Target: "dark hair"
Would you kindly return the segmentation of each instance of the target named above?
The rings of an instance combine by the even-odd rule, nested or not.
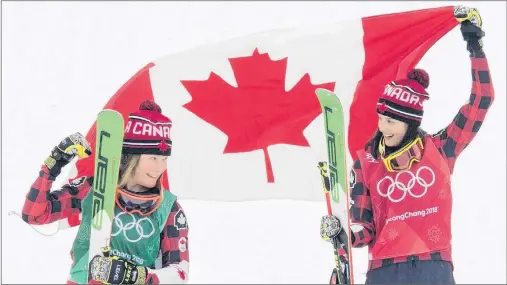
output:
[[[420,125],[412,124],[408,124],[407,131],[399,146],[395,147],[395,151],[401,148],[418,137],[420,137],[424,144],[424,137],[427,133],[418,126]],[[383,135],[378,129],[377,129],[370,140],[365,144],[365,151],[371,146],[371,155],[377,160],[379,156],[379,152],[378,148]]]

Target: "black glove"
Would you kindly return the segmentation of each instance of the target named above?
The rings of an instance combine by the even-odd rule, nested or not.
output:
[[[326,241],[330,241],[340,233],[342,229],[340,220],[335,216],[322,216],[321,221],[320,230],[321,238]]]
[[[110,247],[106,247],[101,249],[104,255],[104,256],[97,255],[93,257],[89,264],[89,275],[92,280],[101,282],[105,284],[145,284],[147,276],[147,268],[142,266],[137,266],[133,262],[121,260],[116,256],[110,256]]]
[[[461,24],[460,28],[463,38],[467,43],[467,49],[470,53],[482,51],[482,45],[483,47],[482,38],[486,35],[482,29],[482,19],[477,9],[465,7],[460,5],[454,8],[454,16]]]
[[[45,159],[44,163],[49,169],[50,173],[53,177],[57,177],[60,173],[62,168],[68,164],[76,155],[80,158],[84,158],[90,156],[92,153],[91,148],[85,137],[81,133],[77,132],[63,139],[57,146],[53,148],[50,155]]]

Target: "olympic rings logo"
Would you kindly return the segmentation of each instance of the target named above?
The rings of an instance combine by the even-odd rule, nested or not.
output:
[[[152,222],[147,216],[138,220],[137,221],[135,216],[129,213],[124,212],[120,212],[119,214],[114,217],[114,222],[117,228],[118,228],[116,232],[112,233],[111,236],[116,236],[123,232],[123,234],[126,240],[133,243],[137,242],[144,238],[148,238],[152,236],[155,232],[155,227]],[[127,234],[128,231],[134,228],[134,226],[137,233],[137,239],[131,239]],[[120,217],[125,214],[131,217],[132,221],[124,225],[122,219],[121,221]],[[145,226],[149,226],[152,230],[145,234],[145,227],[144,229],[141,222],[145,221]]]
[[[398,172],[394,180],[390,176],[386,176],[377,183],[377,190],[379,194],[383,197],[387,197],[391,202],[396,203],[400,202],[406,197],[407,193],[414,198],[420,198],[424,196],[427,192],[430,186],[434,185],[435,179],[435,174],[432,169],[426,166],[421,166],[417,171],[415,175],[410,171],[406,171]],[[420,176],[420,172],[424,169],[426,170],[431,174],[431,178],[429,182],[424,179]],[[399,181],[400,176],[404,174],[408,174],[411,178],[406,185]],[[420,194],[416,194],[412,191],[416,183],[425,190]],[[403,192],[400,198],[395,199],[390,195],[397,189]],[[387,179],[390,183],[387,189],[387,193],[383,193],[381,185]]]

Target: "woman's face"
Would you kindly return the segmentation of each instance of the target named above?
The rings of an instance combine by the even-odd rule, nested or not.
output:
[[[147,188],[152,188],[156,186],[157,181],[162,174],[167,168],[167,156],[146,154],[142,154],[137,165],[133,176],[128,184],[131,185],[128,189],[138,188],[136,187],[141,186]]]
[[[379,131],[383,134],[385,145],[391,147],[395,147],[400,145],[406,133],[408,128],[408,124],[404,122],[394,119],[384,115],[378,114],[379,118],[378,123],[378,127]]]

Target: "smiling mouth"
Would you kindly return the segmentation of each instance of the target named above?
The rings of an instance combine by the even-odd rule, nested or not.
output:
[[[149,176],[151,178],[156,178],[159,176],[155,176],[148,174],[146,175]]]

